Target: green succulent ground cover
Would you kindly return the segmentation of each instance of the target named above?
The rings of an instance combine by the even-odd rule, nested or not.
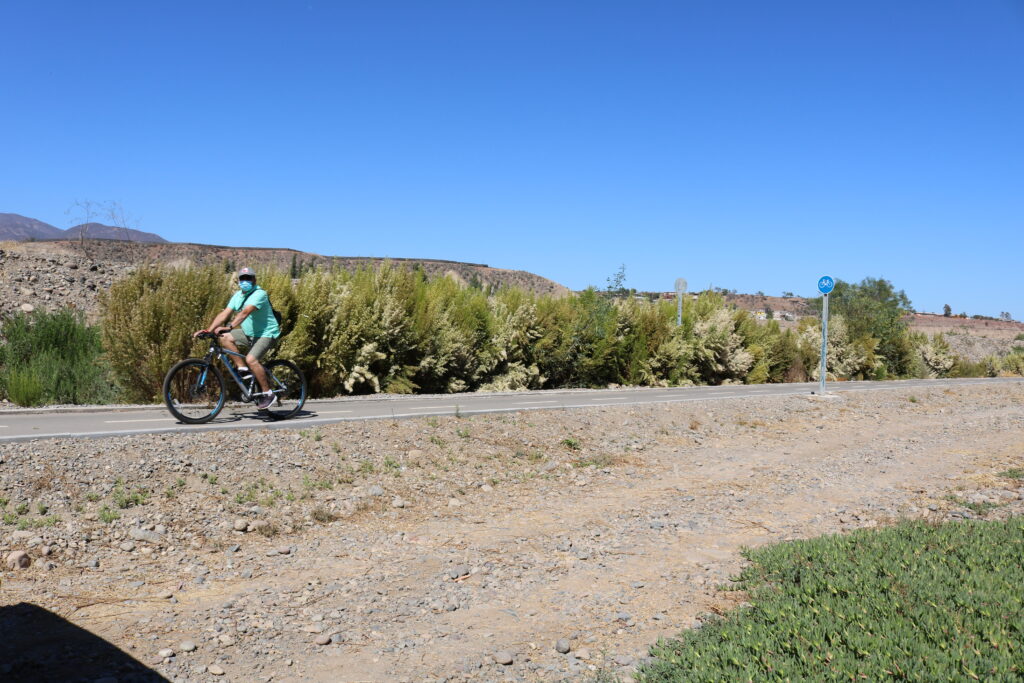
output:
[[[781,544],[745,552],[752,564],[737,578],[737,588],[749,591],[751,607],[681,635],[678,640],[661,641],[651,650],[657,661],[638,672],[638,679],[650,683],[676,681],[881,681],[1022,681],[1024,672],[1024,517],[1003,522],[974,520],[937,525],[913,521],[890,528]]]

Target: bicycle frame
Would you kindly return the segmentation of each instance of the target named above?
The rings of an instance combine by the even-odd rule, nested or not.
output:
[[[212,364],[215,358],[219,359],[228,371],[230,376],[236,383],[240,390],[243,401],[249,401],[252,397],[248,387],[246,386],[233,363],[229,362],[227,356],[236,356],[245,360],[246,355],[232,351],[221,346],[216,337],[211,339],[211,345],[204,359],[206,363]],[[199,378],[199,384],[204,383],[206,378],[205,371]],[[280,386],[280,382],[268,374],[268,383],[272,380]],[[279,388],[270,390],[274,393],[280,393],[283,389]]]

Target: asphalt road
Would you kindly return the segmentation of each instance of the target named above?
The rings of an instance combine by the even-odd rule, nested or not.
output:
[[[46,438],[103,437],[143,433],[161,433],[217,429],[304,428],[314,425],[345,421],[372,419],[395,419],[424,416],[461,415],[529,410],[571,409],[601,406],[704,401],[763,396],[810,395],[818,389],[817,383],[800,384],[738,385],[707,387],[606,389],[602,390],[553,390],[492,394],[488,393],[421,396],[379,396],[310,401],[296,417],[283,421],[272,421],[260,417],[250,405],[228,404],[216,420],[204,425],[185,425],[176,421],[162,405],[113,408],[93,407],[44,410],[0,410],[0,443]],[[913,380],[882,382],[845,382],[828,384],[827,393],[878,391],[916,387],[925,388],[1021,382],[1021,378],[982,378],[978,379]]]

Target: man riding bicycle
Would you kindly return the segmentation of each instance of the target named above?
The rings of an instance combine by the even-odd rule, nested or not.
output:
[[[230,356],[243,377],[251,370],[261,390],[257,404],[258,410],[265,410],[273,404],[275,396],[270,390],[266,374],[260,360],[276,343],[281,332],[266,291],[257,285],[254,271],[246,266],[237,273],[239,289],[230,299],[226,308],[215,317],[208,328],[195,332],[194,337],[204,333],[217,333],[221,346],[240,354],[239,347],[247,352],[244,359],[240,356]]]

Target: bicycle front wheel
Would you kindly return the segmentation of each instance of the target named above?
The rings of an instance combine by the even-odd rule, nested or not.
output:
[[[275,394],[275,400],[267,410],[268,415],[274,419],[287,419],[298,413],[303,406],[307,396],[307,386],[305,378],[301,370],[295,363],[281,359],[268,362],[264,366],[271,391]]]
[[[171,368],[164,380],[163,393],[165,402],[172,415],[182,422],[192,424],[199,424],[207,422],[215,417],[223,407],[226,397],[223,378],[219,370],[213,365],[199,359],[187,359],[178,363]]]

